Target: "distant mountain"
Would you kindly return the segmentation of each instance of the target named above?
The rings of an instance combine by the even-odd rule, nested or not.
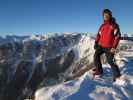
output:
[[[89,36],[88,34],[78,33],[72,33],[68,34],[64,33],[65,34],[56,34],[52,35],[48,34],[42,35],[22,36],[23,37],[15,36],[7,36],[3,38],[1,36],[0,41],[0,93],[0,99],[3,100],[19,100],[23,98],[33,96],[34,93],[39,87],[53,85],[53,84],[57,84],[57,82],[62,82],[70,79],[76,75],[81,70],[90,68],[91,64],[93,63],[93,59],[94,49],[93,50],[94,39]]]

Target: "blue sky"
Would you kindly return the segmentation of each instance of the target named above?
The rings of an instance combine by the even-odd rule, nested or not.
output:
[[[102,18],[101,13],[104,8],[108,8],[112,10],[113,14],[116,18],[120,26],[122,32],[133,32],[133,12],[132,14],[133,8],[133,0],[0,0],[0,35],[5,34],[11,34],[9,33],[16,34],[40,34],[50,32],[87,32],[96,33],[99,27],[99,26],[102,22]]]

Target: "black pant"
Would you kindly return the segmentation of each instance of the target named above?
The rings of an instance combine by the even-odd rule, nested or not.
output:
[[[95,52],[94,57],[94,63],[96,67],[96,69],[97,69],[102,72],[103,72],[102,64],[101,63],[100,57],[104,52],[107,59],[108,64],[111,66],[113,73],[114,78],[121,76],[120,75],[120,71],[117,65],[115,64],[114,59],[114,54],[110,52],[110,49],[112,48],[103,48],[100,46],[99,45]]]

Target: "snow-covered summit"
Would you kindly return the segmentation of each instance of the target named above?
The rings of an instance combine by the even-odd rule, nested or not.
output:
[[[70,100],[77,99],[76,96],[80,100],[80,97],[88,97],[95,100],[95,96],[100,98],[102,96],[106,97],[104,99],[117,98],[131,99],[132,98],[130,90],[119,90],[121,89],[115,90],[112,84],[106,82],[102,83],[93,81],[89,78],[89,71],[93,66],[93,57],[95,50],[93,49],[94,43],[94,38],[87,33],[78,33],[73,33],[55,34],[51,34],[24,36],[8,36],[0,39],[0,100],[19,100],[27,98],[32,98],[32,96],[35,96],[35,100],[63,100],[61,99]],[[131,65],[124,65],[130,60],[128,59],[132,58],[131,53],[132,48],[126,46],[126,52],[122,50],[123,51],[116,53],[117,63],[124,67],[121,68],[126,78],[127,82],[127,87],[122,87],[127,89],[129,85],[132,86],[131,75],[132,68],[129,67],[133,64],[130,62]],[[128,41],[121,40],[124,41],[120,45],[125,48],[125,41],[128,45]],[[110,71],[106,64],[105,66],[105,72]],[[116,97],[115,93],[119,92],[120,92],[118,97]],[[129,66],[127,69],[123,66]],[[128,74],[127,70],[129,71],[129,76]],[[112,96],[111,92],[114,93]],[[128,52],[130,50],[130,55]],[[104,95],[107,94],[107,97]],[[83,73],[88,72],[85,74]],[[122,49],[118,50],[119,51]],[[104,85],[104,90],[103,88]]]
[[[103,66],[104,70],[104,76],[101,78],[94,80],[92,78],[90,71],[87,72],[83,75],[77,79],[62,83],[49,87],[44,87],[35,92],[35,100],[133,100],[133,73],[132,75],[133,69],[133,56],[132,54],[132,59],[130,58],[127,59],[128,61],[124,63],[120,62],[119,61],[119,66],[122,74],[121,78],[116,81],[117,82],[112,83],[110,80],[112,73],[109,65],[108,64],[104,64]],[[123,55],[123,59],[128,56],[126,54],[131,54],[133,51],[133,49],[131,53],[131,51],[126,51]]]

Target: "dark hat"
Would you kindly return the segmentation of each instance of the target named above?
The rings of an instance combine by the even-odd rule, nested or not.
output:
[[[112,11],[108,9],[104,9],[103,11],[103,15],[104,13],[108,13],[112,18]]]

